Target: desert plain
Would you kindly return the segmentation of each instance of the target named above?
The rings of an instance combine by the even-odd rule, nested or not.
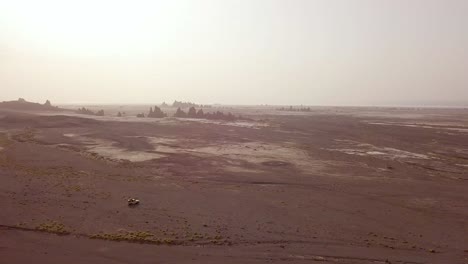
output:
[[[231,107],[222,110],[244,115],[247,120],[227,121],[166,117],[158,118],[115,117],[118,106],[107,106],[105,117],[92,117],[66,112],[28,112],[0,110],[0,263],[6,263],[342,263],[468,263],[468,109],[426,108],[315,107],[309,112],[283,112],[271,107]],[[129,207],[128,198],[137,198],[141,204]]]

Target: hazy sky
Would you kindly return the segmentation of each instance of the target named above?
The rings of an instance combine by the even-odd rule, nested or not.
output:
[[[215,0],[120,1],[88,0],[73,1],[61,0],[0,0],[0,101],[22,97],[34,101],[51,100],[58,103],[159,103],[163,101],[186,100],[202,103],[250,104],[317,104],[321,105],[358,104],[387,104],[468,102],[468,0]]]

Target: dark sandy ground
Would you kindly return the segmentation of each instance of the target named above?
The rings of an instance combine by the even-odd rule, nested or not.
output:
[[[161,120],[104,118],[89,119],[77,116],[51,116],[0,112],[0,263],[7,263],[349,263],[468,263],[468,110],[331,108],[317,110],[306,114],[294,113],[290,115],[262,109],[250,112],[257,121],[226,123],[166,118]],[[139,198],[142,203],[135,207],[127,207],[129,197]]]

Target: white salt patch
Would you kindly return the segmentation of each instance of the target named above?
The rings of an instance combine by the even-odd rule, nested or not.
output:
[[[153,145],[156,151],[164,153],[187,153],[192,155],[196,155],[204,157],[215,156],[222,156],[232,160],[245,161],[258,164],[269,161],[280,161],[290,163],[307,171],[312,170],[316,170],[319,165],[318,161],[311,160],[306,152],[299,149],[292,145],[283,145],[271,144],[260,142],[236,143],[221,143],[208,145],[207,142],[194,140],[180,140],[169,138],[159,138],[149,137],[148,139]],[[224,169],[231,171],[246,171],[241,164],[231,163],[233,164]]]
[[[165,157],[165,155],[140,151],[130,151],[112,146],[107,145],[98,145],[87,149],[104,157],[115,159],[127,160],[133,162],[140,162]]]
[[[194,122],[210,124],[224,125],[227,126],[240,127],[258,129],[262,127],[268,127],[269,125],[270,124],[251,121],[228,121],[216,120],[204,119],[184,118],[177,118],[180,120]]]
[[[468,133],[468,128],[447,128],[448,130],[455,131],[459,132]]]
[[[384,155],[387,153],[376,151],[367,151],[366,154],[373,155]]]
[[[380,148],[371,144],[364,143],[348,140],[339,140],[338,138],[337,142],[344,144],[347,148],[331,148],[326,150],[336,151],[352,155],[365,156],[372,156],[372,155],[390,159],[409,159],[407,158],[416,159],[430,159],[430,157],[426,155],[417,153],[410,152],[398,149],[387,147]]]
[[[397,149],[393,148],[384,147],[383,150],[387,151],[386,152],[394,157],[403,158],[408,158],[425,159],[429,159],[429,157],[427,155],[410,152]]]
[[[95,153],[103,157],[112,159],[127,160],[133,162],[140,162],[165,157],[165,155],[143,151],[130,151],[126,149],[114,146],[115,142],[108,140],[99,139],[86,136],[82,136],[74,134],[64,134],[64,136],[71,137],[87,145],[86,147],[87,151],[91,153]]]
[[[222,156],[227,158],[232,161],[225,169],[229,171],[244,172],[258,172],[243,167],[243,161],[259,164],[270,161],[277,161],[289,163],[305,171],[314,171],[323,166],[323,162],[311,160],[308,153],[298,148],[294,145],[286,143],[281,145],[260,142],[238,143],[223,143],[213,144],[209,145],[206,141],[182,139],[151,137],[146,137],[153,147],[156,153],[145,151],[132,151],[122,148],[116,147],[114,141],[94,138],[87,136],[71,134],[64,134],[67,136],[86,144],[87,152],[96,153],[101,156],[113,159],[122,159],[134,162],[143,161],[165,157],[167,153],[185,153],[204,157],[215,156]]]
[[[407,203],[409,206],[419,208],[430,208],[435,206],[439,203],[436,199],[432,198],[414,198],[408,200]]]
[[[102,121],[125,122],[155,123],[170,125],[174,125],[179,124],[183,121],[186,121],[202,123],[222,125],[237,127],[242,127],[256,129],[269,126],[269,124],[263,122],[249,121],[241,121],[243,120],[235,121],[229,121],[215,120],[205,119],[183,118],[168,117],[162,118],[139,118],[135,116],[126,116],[122,117],[110,116],[99,116],[85,115],[73,113],[60,113],[60,115],[79,117],[98,120]],[[52,116],[57,115],[56,113],[42,113],[42,115]]]
[[[468,133],[468,128],[461,128],[447,127],[430,125],[423,123],[418,123],[410,124],[406,123],[386,122],[368,122],[366,123],[376,125],[393,126],[412,127],[418,128],[437,129],[455,131],[464,133]]]
[[[176,153],[183,149],[181,145],[183,145],[181,141],[175,139],[169,138],[151,137],[147,137],[148,141],[153,145],[155,151],[159,152],[168,153]]]

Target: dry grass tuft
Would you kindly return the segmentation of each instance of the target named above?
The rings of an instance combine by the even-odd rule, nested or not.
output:
[[[58,234],[62,235],[66,235],[70,234],[70,231],[66,229],[64,225],[60,223],[54,221],[50,221],[50,222],[43,223],[37,226],[35,229],[44,232]]]

